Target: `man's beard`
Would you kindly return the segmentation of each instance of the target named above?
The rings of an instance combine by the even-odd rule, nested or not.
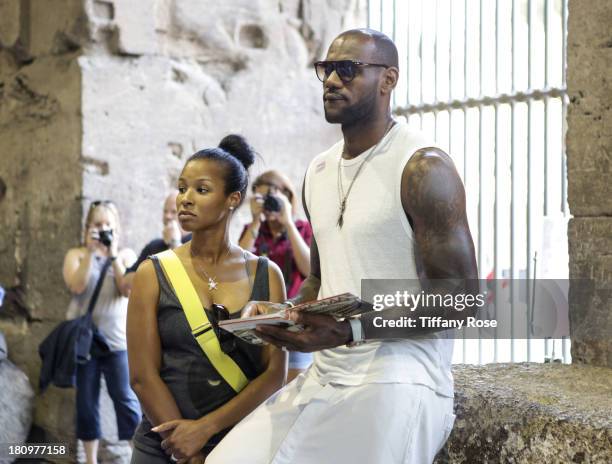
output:
[[[325,110],[325,115],[326,121],[333,124],[338,123],[345,127],[350,127],[362,123],[371,119],[375,116],[376,98],[376,93],[374,92],[366,96],[360,101],[343,109],[338,113],[334,115],[329,114]]]

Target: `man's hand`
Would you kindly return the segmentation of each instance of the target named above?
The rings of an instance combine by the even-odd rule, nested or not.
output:
[[[201,449],[216,432],[215,428],[206,420],[206,416],[198,420],[189,420],[183,419],[168,421],[151,429],[155,432],[171,432],[170,436],[165,439],[161,442],[161,447],[165,450],[166,454],[175,458],[179,464],[188,463],[189,459],[197,455]]]
[[[250,317],[272,313],[280,311],[289,307],[290,306],[285,304],[279,303],[274,303],[263,301],[251,301],[246,304],[242,310],[241,318]]]
[[[332,316],[326,315],[309,314],[298,311],[294,311],[288,310],[289,318],[297,324],[303,326],[304,330],[300,332],[292,332],[282,328],[264,325],[257,326],[256,330],[259,336],[265,341],[279,347],[283,347],[290,351],[311,352],[347,344],[352,340],[352,333],[349,321],[337,321]]]

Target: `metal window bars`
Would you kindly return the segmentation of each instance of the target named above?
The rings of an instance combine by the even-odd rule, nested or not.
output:
[[[509,278],[513,312],[519,296],[514,279],[568,278],[567,241],[551,243],[549,230],[566,230],[568,216],[565,148],[566,114],[568,102],[566,87],[566,60],[567,0],[368,0],[368,25],[393,37],[400,54],[400,79],[393,98],[394,113],[422,129],[453,157],[466,187],[469,221],[474,236],[481,278]],[[476,363],[562,360],[570,363],[569,339],[558,340],[457,340],[454,362]]]

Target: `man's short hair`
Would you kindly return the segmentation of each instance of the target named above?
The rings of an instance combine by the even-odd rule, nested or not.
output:
[[[393,41],[388,36],[381,32],[372,29],[363,28],[359,29],[354,29],[343,32],[337,37],[350,36],[355,36],[365,40],[370,40],[374,43],[376,51],[375,58],[377,64],[383,64],[399,68],[399,64],[398,51]]]

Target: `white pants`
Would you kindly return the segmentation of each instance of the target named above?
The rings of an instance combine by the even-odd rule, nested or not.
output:
[[[336,464],[340,463],[363,464],[429,464],[448,438],[454,422],[452,398],[440,396],[426,386],[407,384],[370,384],[355,386],[346,386],[330,384],[323,386],[306,374],[302,374],[260,406],[235,427],[221,442],[207,458],[206,464]]]

